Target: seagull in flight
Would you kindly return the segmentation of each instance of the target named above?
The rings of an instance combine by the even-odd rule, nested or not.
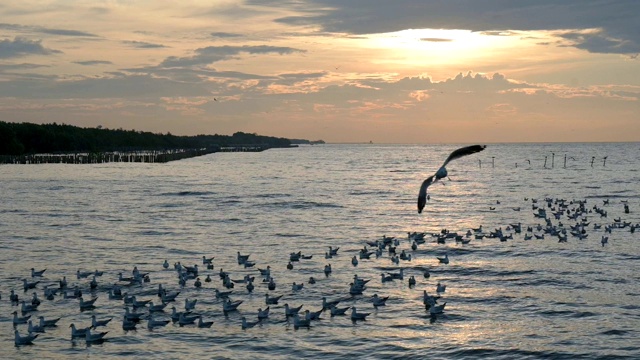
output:
[[[479,152],[483,151],[486,147],[486,145],[472,145],[466,147],[460,148],[452,152],[448,157],[443,164],[435,174],[427,178],[422,184],[419,191],[418,202],[418,213],[421,213],[426,204],[427,198],[427,189],[430,185],[443,178],[447,177],[448,173],[446,169],[446,165],[451,161],[459,158]]]

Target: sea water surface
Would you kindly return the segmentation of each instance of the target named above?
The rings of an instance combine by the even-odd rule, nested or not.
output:
[[[605,231],[593,229],[593,224],[611,225],[616,218],[635,224],[640,222],[640,143],[586,144],[490,144],[485,151],[449,163],[450,180],[430,186],[431,199],[422,215],[416,212],[416,197],[421,181],[435,172],[456,145],[322,145],[248,153],[220,153],[163,164],[115,163],[88,165],[2,165],[0,173],[0,357],[8,359],[130,358],[135,359],[276,359],[307,358],[422,359],[426,358],[553,359],[640,358],[640,230],[632,233],[629,227],[613,230],[605,247],[599,242]],[[505,242],[489,238],[461,243],[436,244],[431,236],[413,252],[406,232],[466,231],[481,226],[488,231],[520,222],[525,227],[545,223],[532,215],[532,197],[546,207],[545,198],[587,201],[587,209],[595,205],[608,211],[606,218],[594,213],[587,215],[589,238],[580,240],[570,235],[566,244],[551,238],[523,241],[524,232]],[[149,274],[150,283],[126,287],[124,291],[158,303],[157,286],[181,292],[174,305],[182,311],[185,299],[198,299],[195,312],[215,323],[208,329],[172,324],[149,332],[143,319],[135,332],[122,330],[123,301],[109,300],[106,292],[118,279],[119,271],[129,277],[134,266]],[[365,321],[352,322],[348,316],[332,317],[326,312],[308,328],[296,329],[284,315],[284,303],[313,311],[321,309],[323,295],[330,300],[349,296],[349,284],[355,275],[370,280],[363,295],[340,303],[370,314]],[[11,312],[21,310],[8,301],[11,289],[28,302],[36,291],[42,303],[32,317],[61,318],[58,328],[48,329],[29,346],[15,346]],[[412,254],[412,260],[393,264],[386,250],[381,258],[361,259],[356,267],[350,261],[369,241],[380,240],[385,235],[401,239],[397,249]],[[236,284],[231,299],[244,301],[237,312],[223,314],[221,301],[214,296],[214,289],[224,290],[218,274],[221,268],[237,280],[248,274],[256,277],[254,292],[249,293],[243,284]],[[80,312],[77,299],[44,299],[43,286],[57,287],[62,277],[81,288],[86,299],[98,296],[95,310]],[[82,339],[71,341],[69,326],[89,327],[92,315],[114,319],[100,331],[108,331],[105,343],[88,345]],[[199,264],[201,281],[210,274],[212,281],[197,289],[191,280],[181,288],[173,263]],[[267,294],[284,296],[278,305],[271,305],[271,317],[254,328],[241,330],[241,316],[253,321]],[[423,289],[434,295],[438,281],[448,286],[438,303],[447,303],[444,313],[433,320],[423,304]],[[76,279],[76,270],[103,270],[96,292],[89,289],[89,279]],[[22,278],[30,279],[30,269],[47,269],[36,289],[23,292]],[[278,287],[268,292],[257,269],[269,267]],[[405,279],[381,283],[380,273],[395,272],[404,267]],[[246,269],[236,262],[236,253],[248,254],[257,266]],[[314,256],[286,268],[291,251]],[[385,307],[374,308],[368,300],[374,294],[390,297]],[[213,271],[202,265],[202,256],[215,257]],[[337,257],[324,259],[329,246],[340,247]],[[330,262],[334,272],[326,278],[322,269]],[[437,257],[447,253],[451,263],[439,264]],[[300,292],[290,289],[293,282],[306,284]],[[407,286],[410,275],[416,276],[416,287]],[[21,335],[27,333],[27,325],[16,325]],[[628,202],[630,214],[624,213],[622,200]],[[432,277],[424,279],[423,269],[429,269]],[[577,221],[561,218],[566,227]],[[166,258],[172,267],[161,267]]]

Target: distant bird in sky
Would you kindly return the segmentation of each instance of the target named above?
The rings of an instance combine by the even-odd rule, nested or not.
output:
[[[464,147],[456,150],[451,153],[436,173],[425,180],[422,184],[419,191],[418,202],[418,213],[421,213],[426,204],[427,198],[427,189],[430,185],[443,178],[447,176],[448,173],[446,169],[446,165],[451,161],[456,159],[482,151],[486,148],[486,145],[473,145],[471,146]]]

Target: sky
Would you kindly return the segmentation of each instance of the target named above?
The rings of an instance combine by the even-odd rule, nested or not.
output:
[[[230,135],[238,131],[263,135],[330,142],[433,143],[640,141],[640,1],[634,0],[260,0],[52,0],[0,2],[0,121],[67,124],[85,127],[121,128],[179,135],[216,134]]]

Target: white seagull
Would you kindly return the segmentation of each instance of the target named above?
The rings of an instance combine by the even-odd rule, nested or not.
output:
[[[82,338],[86,337],[86,334],[89,329],[89,327],[77,329],[73,323],[69,326],[71,329],[71,336],[72,340],[76,338],[78,338],[82,337]]]
[[[14,331],[15,337],[15,338],[14,342],[16,346],[23,345],[32,344],[32,341],[36,339],[38,337],[38,333],[34,335],[30,333],[24,336],[20,335],[17,329]]]
[[[85,336],[85,341],[89,343],[94,342],[100,342],[105,340],[104,337],[108,332],[104,332],[92,333],[89,327],[86,331]]]
[[[92,315],[92,324],[91,328],[95,329],[100,326],[107,326],[107,324],[113,319],[111,318],[107,318],[99,320],[97,319],[95,315]]]
[[[473,154],[482,151],[486,148],[486,145],[473,145],[461,148],[460,148],[452,152],[439,169],[435,174],[424,180],[421,186],[419,191],[418,202],[418,213],[421,213],[426,204],[427,200],[427,189],[430,185],[443,178],[447,177],[448,173],[446,169],[446,165],[451,161],[460,158],[464,156]]]

